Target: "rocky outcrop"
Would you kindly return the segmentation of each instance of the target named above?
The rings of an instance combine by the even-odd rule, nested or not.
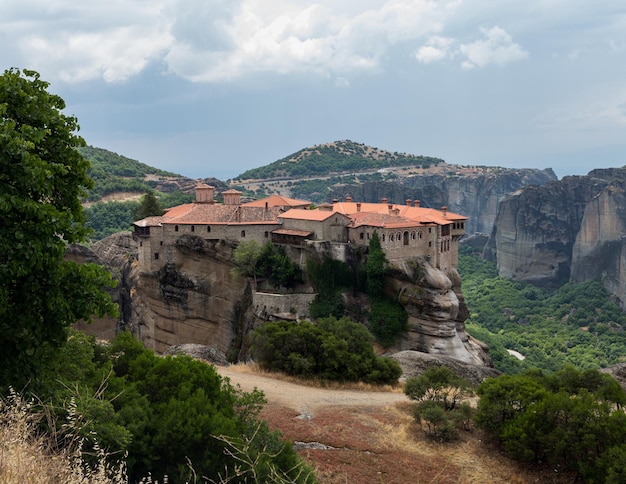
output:
[[[350,184],[334,187],[330,198],[344,199],[349,195],[355,200],[366,202],[379,202],[383,197],[395,203],[403,203],[406,199],[420,200],[422,206],[436,208],[446,205],[449,210],[469,217],[466,226],[466,234],[491,233],[496,217],[499,201],[509,194],[523,187],[533,185],[541,186],[558,179],[552,170],[491,168],[479,168],[458,170],[452,168],[448,174],[414,175],[399,177],[391,181],[368,182],[357,185]]]
[[[474,386],[478,385],[487,378],[499,376],[500,372],[494,368],[466,363],[450,356],[442,355],[425,354],[421,352],[406,350],[390,355],[402,368],[404,378],[408,378],[420,375],[430,368],[440,366],[446,366],[452,370],[456,375],[467,380]]]
[[[102,339],[112,339],[118,330],[125,327],[131,316],[130,289],[129,275],[131,266],[137,257],[137,245],[130,232],[120,232],[95,243],[89,247],[76,244],[69,246],[66,252],[66,258],[81,263],[94,263],[104,266],[112,273],[117,285],[113,288],[106,288],[112,299],[119,307],[119,317],[108,316],[101,318],[96,318],[89,324],[82,321],[75,324],[75,328]]]
[[[233,251],[236,244],[224,241],[209,241],[193,236],[182,236],[167,254],[168,262],[157,272],[142,272],[136,262],[136,246],[129,232],[106,238],[84,254],[83,258],[106,264],[120,280],[115,299],[120,303],[121,320],[106,323],[111,338],[119,327],[128,327],[149,347],[160,353],[189,351],[224,360],[214,355],[229,355],[230,359],[246,359],[246,333],[263,321],[277,318],[298,319],[308,314],[308,305],[314,295],[312,287],[306,283],[293,294],[271,297],[263,292],[256,297],[250,280],[233,275]],[[453,358],[468,365],[491,366],[488,349],[465,332],[464,322],[468,314],[460,288],[460,279],[455,270],[445,273],[431,266],[428,261],[415,259],[396,269],[386,280],[386,291],[404,306],[409,316],[409,330],[399,343],[396,350],[410,350]],[[297,249],[297,259],[307,259],[302,251],[311,250],[310,257],[319,257],[319,247]]]
[[[424,353],[447,356],[471,365],[492,366],[487,347],[467,334],[465,330],[465,321],[468,316],[468,310],[460,288],[461,284],[460,277],[455,269],[446,273],[431,266],[427,260],[415,260],[396,271],[394,276],[387,279],[386,290],[389,295],[396,295],[399,303],[404,307],[408,315],[409,329],[399,344],[399,350],[412,350]]]
[[[528,187],[508,196],[501,202],[493,230],[484,253],[485,257],[497,261],[500,275],[549,287],[557,287],[566,282],[579,282],[591,279],[602,279],[606,289],[620,299],[624,308],[626,299],[626,170],[622,169],[593,170],[588,176],[569,177],[542,187]]]
[[[247,282],[245,278],[237,278],[232,273],[232,252],[235,245],[222,241],[206,241],[198,237],[181,237],[176,246],[168,255],[169,261],[161,270],[154,272],[141,272],[138,266],[134,266],[131,273],[132,290],[131,294],[132,306],[131,326],[146,346],[162,354],[172,346],[188,343],[200,344],[213,347],[226,354],[230,349],[237,332],[238,321],[252,302],[246,296]]]

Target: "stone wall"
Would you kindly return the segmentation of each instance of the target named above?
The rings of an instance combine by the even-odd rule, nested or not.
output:
[[[308,309],[316,294],[309,293],[305,294],[282,294],[259,292],[254,292],[253,297],[253,306],[255,315],[263,320],[276,319],[308,319],[310,316]]]

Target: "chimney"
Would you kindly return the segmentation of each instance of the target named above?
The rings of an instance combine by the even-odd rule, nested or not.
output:
[[[338,201],[335,197],[335,199],[333,199],[332,203],[334,204],[338,203]]]
[[[442,213],[443,211],[443,216],[445,217],[447,216],[447,212],[448,208],[447,206],[442,206],[441,209]]]
[[[196,196],[195,203],[214,203],[214,187],[203,183],[199,183],[195,189],[195,194]]]
[[[415,207],[419,207],[420,205],[420,201],[421,200],[418,199],[414,200],[414,205]]]
[[[231,189],[222,193],[224,201],[224,205],[240,205],[241,194],[242,192],[232,189]]]
[[[407,206],[411,206],[411,199],[406,199],[406,204]]]
[[[357,212],[360,212],[361,210],[361,203],[359,202],[356,203],[356,208]]]
[[[386,197],[383,197],[381,201],[382,204],[386,204],[388,200],[387,199]]]
[[[349,194],[346,198],[346,202],[352,202],[352,198]]]
[[[388,204],[388,207],[389,213],[392,213],[393,209],[393,204]]]

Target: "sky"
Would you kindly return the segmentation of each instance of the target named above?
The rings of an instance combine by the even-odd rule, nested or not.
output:
[[[0,66],[34,69],[67,104],[65,114],[76,116],[87,144],[107,149],[150,165],[195,178],[233,178],[248,169],[265,165],[311,145],[346,139],[387,150],[442,158],[450,163],[527,168],[553,168],[558,176],[585,174],[592,169],[626,165],[626,2],[619,0],[92,0],[0,0]]]

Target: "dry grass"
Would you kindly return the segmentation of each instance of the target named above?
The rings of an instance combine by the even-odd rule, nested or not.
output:
[[[317,442],[333,447],[327,450],[305,449],[299,452],[315,469],[319,480],[322,484],[393,484],[397,483],[478,484],[488,483],[501,484],[547,483],[560,484],[573,482],[573,476],[560,473],[549,467],[535,467],[522,465],[505,457],[497,447],[484,440],[484,435],[478,430],[462,431],[458,441],[446,444],[429,441],[412,417],[412,403],[401,403],[386,407],[328,407],[317,411],[316,416],[309,420],[297,418],[297,412],[282,406],[269,404],[261,413],[261,417],[269,422],[271,427],[282,431],[288,441]]]
[[[49,427],[54,429],[54,423],[44,411],[35,411],[32,402],[24,401],[18,394],[12,393],[7,400],[0,401],[0,482],[4,484],[21,483],[38,484],[61,483],[73,484],[102,483],[127,483],[124,465],[110,465],[104,452],[96,446],[96,463],[93,467],[85,464],[82,451],[82,441],[67,434],[69,444],[59,449],[53,434],[43,434],[38,424],[44,419],[48,419]]]
[[[361,391],[403,393],[403,384],[399,383],[395,385],[377,385],[360,382],[347,382],[343,383],[318,379],[304,379],[288,375],[281,372],[274,372],[263,369],[256,363],[237,363],[227,367],[234,372],[257,375],[291,383],[306,386],[313,388],[320,388],[334,390],[354,390]]]

